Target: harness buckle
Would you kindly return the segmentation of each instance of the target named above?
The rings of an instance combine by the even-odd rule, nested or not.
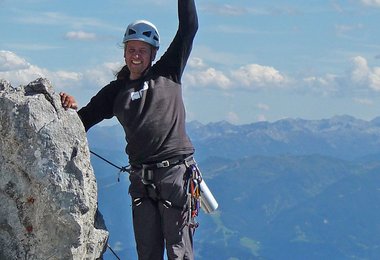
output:
[[[154,178],[154,174],[153,170],[149,169],[143,168],[141,173],[141,177],[144,184],[152,183]]]
[[[191,165],[196,164],[195,160],[194,160],[193,156],[189,156],[191,157],[185,158],[184,163],[186,167],[186,168],[190,168]]]
[[[166,161],[163,161],[158,164],[160,167],[161,168],[165,168],[170,166],[170,162],[168,160],[164,160]]]

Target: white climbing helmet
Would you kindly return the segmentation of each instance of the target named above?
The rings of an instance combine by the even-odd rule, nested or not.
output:
[[[129,24],[124,35],[123,42],[124,43],[125,43],[132,40],[136,40],[145,42],[149,44],[158,49],[159,47],[159,34],[157,28],[151,22],[144,20],[138,20]]]

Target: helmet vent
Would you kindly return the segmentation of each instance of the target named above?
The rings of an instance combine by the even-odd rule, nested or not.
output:
[[[149,31],[145,31],[144,33],[143,31],[143,35],[148,36],[146,37],[151,37],[151,33],[153,32]]]
[[[129,35],[131,35],[136,34],[136,31],[132,29],[129,29],[128,34]]]

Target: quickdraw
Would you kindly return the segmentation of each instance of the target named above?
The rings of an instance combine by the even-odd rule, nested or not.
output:
[[[198,216],[200,207],[201,207],[201,195],[200,184],[202,180],[202,178],[198,168],[196,164],[193,164],[189,166],[188,187],[187,189],[188,197],[190,224],[192,227],[197,228],[200,224],[194,219]]]

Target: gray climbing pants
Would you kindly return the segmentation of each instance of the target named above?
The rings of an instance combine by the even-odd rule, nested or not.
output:
[[[134,232],[138,256],[138,260],[160,260],[164,259],[164,249],[166,249],[168,260],[179,259],[193,260],[193,236],[194,230],[189,224],[189,215],[187,205],[186,176],[186,168],[185,164],[179,164],[177,165],[155,169],[154,168],[151,182],[144,184],[141,178],[141,173],[142,169],[134,169],[130,176],[130,183],[129,192],[132,198],[132,208]]]

